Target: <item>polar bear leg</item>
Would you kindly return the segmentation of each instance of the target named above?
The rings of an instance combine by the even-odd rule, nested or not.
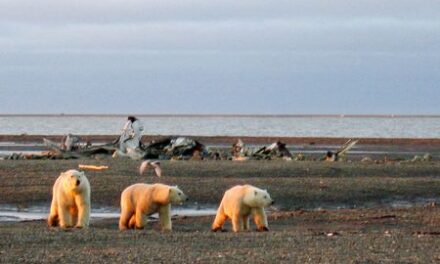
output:
[[[165,231],[170,231],[172,230],[171,213],[171,207],[169,203],[168,205],[159,207],[159,218],[162,230]]]
[[[223,226],[225,221],[226,221],[227,217],[224,212],[223,207],[221,204],[219,208],[217,211],[217,213],[214,222],[213,222],[211,230],[215,232],[222,229]]]
[[[238,214],[234,214],[232,217],[232,227],[234,232],[238,232],[243,230],[244,229],[244,225],[242,216]]]
[[[70,218],[71,220],[72,226],[75,225],[75,224],[78,220],[78,209],[76,205],[71,207],[70,206],[69,213],[71,218]]]
[[[48,226],[51,227],[57,226],[59,223],[58,208],[58,206],[56,202],[56,199],[53,199],[51,205],[50,211],[48,219]]]
[[[243,230],[249,230],[249,216],[247,215],[243,216],[242,215],[243,223]]]
[[[67,228],[72,226],[73,225],[72,221],[72,217],[69,211],[69,209],[68,207],[59,205],[58,207],[59,219],[59,224],[61,228]]]
[[[48,226],[50,227],[54,227],[58,225],[59,221],[58,215],[52,214],[50,214],[48,218]]]
[[[75,202],[77,206],[77,222],[75,227],[79,228],[88,227],[89,223],[90,213],[90,203],[86,202],[83,196],[80,195],[75,198]]]
[[[135,213],[135,227],[138,229],[143,229],[144,227],[144,217],[142,211],[139,209],[137,209]]]
[[[269,231],[268,226],[267,217],[265,212],[263,208],[253,208],[252,211],[253,216],[255,224],[256,224],[258,232],[259,231]]]
[[[119,228],[120,230],[124,230],[128,228],[134,228],[135,224],[135,220],[134,213],[131,211],[126,210],[122,209],[121,212],[119,224]]]
[[[128,228],[131,229],[135,229],[136,225],[136,218],[135,214],[133,214],[130,219],[128,223]]]

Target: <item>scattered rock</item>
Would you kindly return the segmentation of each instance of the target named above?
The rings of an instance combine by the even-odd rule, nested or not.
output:
[[[424,161],[431,161],[432,160],[432,156],[428,153],[426,153],[425,155],[424,153],[423,160]]]
[[[373,163],[373,160],[369,157],[365,157],[363,158],[362,158],[361,162],[364,163]]]

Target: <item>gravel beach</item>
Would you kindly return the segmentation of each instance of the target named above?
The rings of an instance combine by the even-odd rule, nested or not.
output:
[[[436,158],[428,162],[413,162],[392,161],[377,163],[365,163],[358,161],[329,163],[318,161],[248,161],[244,162],[222,161],[162,161],[163,177],[159,178],[151,174],[139,176],[137,170],[140,162],[126,159],[114,159],[102,157],[98,159],[72,160],[0,160],[0,206],[9,206],[25,211],[35,205],[46,207],[50,204],[52,184],[61,171],[77,168],[79,164],[108,165],[110,169],[103,171],[85,171],[92,187],[92,207],[119,207],[120,192],[127,186],[137,182],[160,182],[179,186],[191,199],[184,207],[193,208],[216,208],[225,190],[233,185],[247,183],[267,189],[276,202],[275,206],[268,208],[270,232],[261,233],[254,231],[235,234],[231,232],[221,233],[211,233],[210,228],[213,216],[193,217],[174,217],[172,233],[161,233],[158,223],[154,221],[141,231],[120,232],[117,226],[118,218],[93,219],[89,229],[62,231],[56,228],[48,228],[44,221],[0,222],[0,263],[7,263],[189,263],[236,263],[250,261],[260,263],[428,263],[440,261],[438,246],[440,242],[440,209],[437,205],[440,195],[440,162]]]

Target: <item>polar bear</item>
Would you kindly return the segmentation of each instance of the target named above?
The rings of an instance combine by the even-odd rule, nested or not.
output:
[[[89,182],[84,173],[76,170],[68,170],[68,171],[61,173],[55,182],[53,188],[53,196],[50,211],[48,218],[48,225],[51,227],[59,225],[62,229],[74,226],[78,228],[88,227],[90,215],[90,196],[91,190]]]
[[[251,185],[237,185],[226,191],[219,206],[215,219],[212,225],[212,231],[216,232],[216,231],[221,230],[224,223],[227,219],[231,219],[234,233],[244,230],[249,230],[249,215],[252,214],[258,231],[268,231],[267,217],[264,210],[265,207],[274,203],[267,191],[258,188]]]
[[[121,214],[119,224],[119,229],[122,230],[135,228],[142,229],[145,223],[145,217],[155,213],[159,213],[159,219],[163,231],[171,231],[172,227],[170,209],[171,211],[171,204],[181,204],[189,199],[187,197],[177,186],[170,186],[162,184],[148,184],[138,183],[128,187],[121,193]]]

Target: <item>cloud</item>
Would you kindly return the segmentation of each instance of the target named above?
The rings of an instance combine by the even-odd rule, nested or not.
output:
[[[285,0],[274,1],[262,0],[245,0],[239,1],[227,0],[219,1],[215,0],[209,1],[202,0],[182,1],[163,0],[159,1],[137,0],[123,0],[89,1],[85,0],[69,1],[45,0],[36,1],[22,0],[2,0],[0,4],[0,20],[5,21],[27,22],[40,24],[49,23],[121,23],[159,21],[197,21],[238,19],[243,20],[255,20],[279,18],[304,17],[318,17],[326,19],[334,17],[342,18],[365,17],[383,17],[405,19],[438,19],[439,1],[429,0],[421,2],[410,0],[394,0],[382,1],[360,0],[356,1],[338,0],[299,0],[295,1]]]
[[[440,18],[435,10],[440,10],[440,1],[425,1],[421,3],[403,0],[373,1],[327,1],[323,0],[281,1],[250,0],[238,1],[143,1],[139,0],[125,1],[120,0],[98,1],[63,1],[45,0],[39,1],[5,0],[0,2],[0,49],[6,51],[39,51],[43,52],[58,51],[86,51],[98,52],[115,50],[120,52],[129,51],[192,50],[207,51],[211,50],[230,51],[275,50],[306,51],[337,50],[374,52],[399,51],[423,51],[437,52],[440,39]]]
[[[334,0],[267,1],[262,0],[224,1],[143,1],[139,0],[75,1],[49,1],[2,0],[0,6],[0,111],[31,111],[38,106],[45,112],[91,112],[129,112],[131,108],[135,112],[251,112],[267,113],[378,112],[421,111],[432,112],[436,104],[433,98],[440,96],[436,89],[439,82],[440,32],[439,1],[430,0],[421,2],[402,0],[375,1],[367,0],[350,1]],[[121,101],[121,89],[125,92],[126,99]]]
[[[407,51],[423,51],[438,52],[440,40],[440,22],[419,21],[415,22],[392,20],[359,19],[326,21],[312,21],[301,19],[273,19],[252,22],[246,21],[186,22],[156,22],[132,24],[77,24],[61,26],[55,25],[50,27],[37,25],[14,25],[15,33],[7,33],[0,36],[0,46],[3,50],[64,51],[131,51],[190,50],[251,51],[256,50],[277,51],[339,51],[344,50],[349,52],[358,51],[372,52]]]

